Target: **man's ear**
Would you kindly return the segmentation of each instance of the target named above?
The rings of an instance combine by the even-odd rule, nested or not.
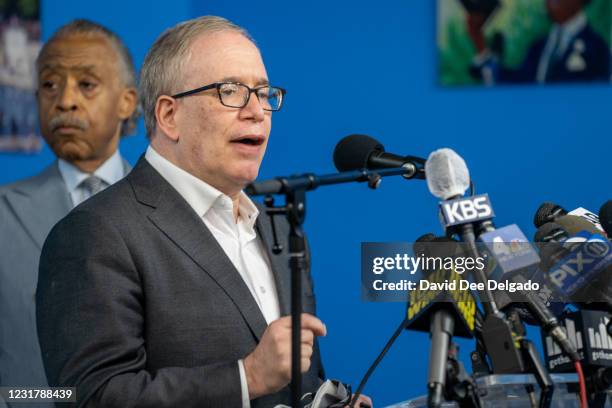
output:
[[[162,95],[157,98],[155,109],[155,116],[157,124],[157,128],[162,131],[163,134],[176,143],[179,139],[179,133],[176,119],[178,106],[176,99],[166,95]]]
[[[138,100],[136,88],[128,88],[124,89],[119,99],[118,108],[118,113],[121,120],[125,120],[131,117],[137,107]]]

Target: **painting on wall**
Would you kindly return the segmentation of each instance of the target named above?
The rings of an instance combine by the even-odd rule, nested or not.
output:
[[[439,68],[439,84],[449,86],[461,85],[546,84],[611,81],[610,47],[612,33],[611,14],[612,4],[611,0],[437,0],[437,41]]]
[[[37,152],[41,149],[42,143],[37,127],[38,118],[37,113],[35,92],[36,88],[36,74],[35,61],[41,46],[40,35],[39,0],[0,0],[0,142],[0,152],[19,152],[32,153]]]

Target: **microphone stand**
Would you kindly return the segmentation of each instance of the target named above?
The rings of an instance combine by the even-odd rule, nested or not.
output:
[[[373,189],[379,188],[381,177],[411,174],[411,168],[398,168],[375,171],[360,170],[321,176],[310,174],[285,178],[281,177],[264,183],[252,183],[244,189],[251,195],[266,195],[264,202],[266,206],[266,211],[271,220],[274,243],[272,249],[273,253],[278,254],[283,250],[282,245],[278,244],[276,229],[272,217],[281,214],[286,216],[290,226],[289,237],[289,264],[291,272],[291,319],[292,323],[291,342],[291,399],[293,408],[301,408],[302,384],[301,361],[301,337],[302,291],[302,279],[307,269],[306,241],[302,227],[305,219],[306,211],[305,200],[307,191],[316,189],[319,185],[330,185],[355,181],[360,182],[368,181],[368,186]],[[274,200],[271,194],[285,194],[285,206],[274,207]]]

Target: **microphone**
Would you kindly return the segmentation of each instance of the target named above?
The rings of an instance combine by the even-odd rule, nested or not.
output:
[[[569,235],[565,229],[560,225],[556,223],[552,222],[547,222],[538,228],[534,236],[534,241],[540,243],[561,242],[569,238]]]
[[[468,168],[463,158],[451,149],[447,148],[443,148],[435,151],[430,154],[425,164],[426,179],[429,190],[435,196],[443,200],[447,200],[458,197],[463,196],[469,187],[470,183],[470,177]]]
[[[594,367],[612,367],[612,336],[606,331],[606,326],[610,324],[610,317],[608,313],[602,311],[588,310],[581,310],[568,314],[562,321],[563,325],[571,342],[575,345],[581,355],[581,359],[592,369]],[[544,335],[543,342],[548,367],[551,371],[558,372],[571,371],[573,366],[560,348],[552,342],[549,335]]]
[[[562,227],[571,235],[576,235],[582,232],[587,232],[591,234],[600,234],[604,231],[599,228],[591,222],[582,217],[569,214],[564,216],[557,218],[555,222]]]
[[[561,243],[553,244],[557,247],[545,255],[550,259],[544,259],[544,266],[549,266],[544,271],[550,286],[558,292],[560,296],[570,302],[605,302],[612,305],[612,291],[610,287],[610,278],[612,274],[612,243],[601,235],[591,233],[587,231],[580,231]]]
[[[494,215],[488,196],[484,194],[467,197],[461,197],[470,185],[469,173],[466,163],[457,153],[450,149],[444,148],[435,151],[430,154],[425,165],[425,171],[428,188],[433,195],[444,200],[439,203],[441,225],[449,237],[456,234],[467,244],[470,256],[474,259],[479,257],[478,249],[475,242],[474,223],[479,224],[490,221]],[[481,299],[486,315],[498,312],[494,299],[486,285],[486,277],[483,270],[477,268],[474,272],[475,281],[484,287],[480,293]]]
[[[543,225],[536,231],[534,240],[541,243],[540,248],[542,262],[540,266],[542,270],[547,271],[556,263],[569,253],[570,244],[584,242],[592,235],[599,235],[600,231],[590,222],[581,217],[568,214],[557,218],[555,222],[549,222]]]
[[[367,135],[353,134],[342,138],[337,144],[334,150],[333,158],[335,166],[340,172],[364,169],[381,169],[403,167],[409,171],[403,175],[406,178],[415,178],[424,179],[424,168],[425,160],[421,158],[413,156],[402,156],[385,152],[384,146],[377,140]]]
[[[563,216],[568,214],[567,210],[560,206],[556,204],[549,202],[545,202],[540,205],[535,214],[533,222],[535,227],[538,228],[547,223],[554,222],[556,218]]]
[[[334,162],[340,173],[320,175],[310,173],[281,177],[250,183],[244,189],[247,194],[253,196],[262,195],[285,194],[293,193],[299,190],[310,191],[324,185],[331,185],[350,182],[367,182],[369,187],[374,189],[378,188],[382,177],[401,175],[407,179],[424,179],[424,159],[412,156],[399,156],[384,152],[384,149],[380,143],[371,137],[363,135],[353,135],[343,138],[337,145],[334,152]],[[367,169],[380,169],[374,173]]]
[[[441,407],[446,380],[449,348],[453,336],[472,338],[475,326],[476,301],[470,291],[461,290],[456,286],[460,276],[451,268],[428,268],[429,264],[420,266],[429,285],[436,284],[442,287],[436,291],[422,288],[420,283],[418,289],[410,291],[407,314],[406,329],[419,331],[430,332],[431,346],[428,375],[428,407]],[[414,250],[415,256],[424,256],[424,259],[436,258],[457,257],[460,250],[459,243],[447,237],[436,237],[432,234],[426,234],[415,241]],[[443,289],[445,283],[448,289]]]
[[[487,233],[481,234],[479,240],[485,243],[498,268],[502,271],[498,280],[509,280],[514,283],[518,283],[525,287],[529,285],[528,279],[533,278],[541,259],[536,252],[518,226],[513,224]],[[560,347],[576,361],[580,359],[576,350],[569,341],[567,336],[561,328],[555,315],[540,296],[528,289],[519,291],[519,298],[501,290],[495,293],[495,298],[499,308],[503,310],[510,308],[515,309],[521,318],[527,322],[541,326],[544,332],[551,336]],[[547,297],[548,302],[551,298],[551,290],[544,286],[541,293]],[[528,309],[520,306],[522,302]]]
[[[555,222],[560,218],[567,215],[577,216],[590,223],[601,232],[605,231],[600,223],[598,215],[582,207],[579,207],[569,212],[562,207],[554,203],[548,202],[544,202],[538,209],[534,217],[534,226],[538,228],[549,222]]]
[[[602,227],[606,233],[609,239],[612,239],[612,200],[608,200],[607,202],[602,205],[599,211],[599,219]]]
[[[565,219],[559,219],[567,228],[555,223],[548,223],[539,228],[536,234],[536,241],[544,242],[540,246],[540,255],[541,259],[540,270],[544,275],[544,285],[554,290],[554,296],[559,302],[576,304],[580,309],[605,310],[612,314],[612,291],[609,286],[612,279],[612,257],[610,253],[612,249],[611,243],[598,233],[592,233],[593,226],[580,218],[567,215]],[[547,230],[557,231],[556,235],[552,233],[547,235]],[[592,231],[584,231],[584,227],[589,227]]]

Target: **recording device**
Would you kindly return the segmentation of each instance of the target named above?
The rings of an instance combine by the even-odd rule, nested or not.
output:
[[[384,146],[378,141],[370,136],[357,134],[352,134],[340,140],[336,145],[333,156],[335,166],[340,172],[364,169],[381,169],[403,167],[409,170],[404,176],[406,178],[414,178],[425,179],[424,170],[425,159],[413,156],[403,156],[385,152]]]

